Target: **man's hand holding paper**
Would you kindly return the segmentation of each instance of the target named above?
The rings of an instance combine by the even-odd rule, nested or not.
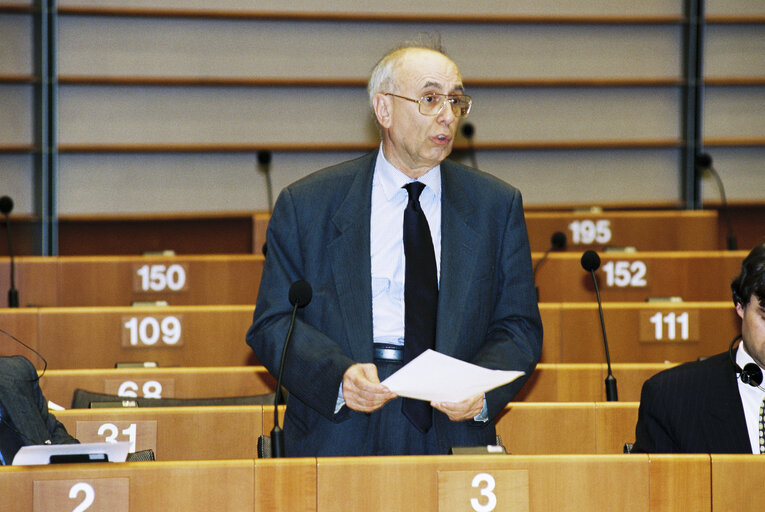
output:
[[[486,369],[451,357],[432,350],[427,350],[408,364],[386,379],[381,384],[400,396],[435,402],[433,406],[444,412],[450,414],[436,404],[443,402],[455,403],[475,399],[478,395],[482,397],[485,392],[508,383],[524,374],[520,371],[506,371]]]

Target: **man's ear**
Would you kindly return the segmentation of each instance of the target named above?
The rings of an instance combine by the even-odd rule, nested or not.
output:
[[[735,308],[736,312],[741,319],[743,319],[744,313],[744,306],[739,302],[738,301],[735,305]]]
[[[373,98],[373,107],[376,118],[379,125],[384,128],[389,128],[391,123],[391,110],[390,97],[384,95],[378,92]]]

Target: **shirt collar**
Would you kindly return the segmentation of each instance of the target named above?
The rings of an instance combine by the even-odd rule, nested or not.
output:
[[[743,341],[741,341],[737,349],[735,357],[736,362],[740,368],[744,368],[747,364],[751,363],[757,365],[757,364],[751,356],[745,349]],[[739,389],[745,389],[761,396],[765,391],[762,389],[765,385],[756,386],[744,385],[737,374],[737,378],[739,385]]]
[[[751,363],[757,364],[756,363],[753,358],[749,355],[744,346],[743,339],[737,348],[736,357],[736,362],[739,366],[743,368],[746,364]]]
[[[378,155],[375,170],[376,176],[382,188],[387,200],[391,200],[395,194],[399,193],[402,187],[413,180],[395,167],[385,158],[381,143]],[[440,164],[431,169],[417,180],[426,186],[425,190],[429,190],[435,195],[436,199],[440,201],[441,193],[441,181]]]

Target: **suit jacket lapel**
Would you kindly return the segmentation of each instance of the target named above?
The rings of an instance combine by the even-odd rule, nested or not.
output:
[[[720,361],[719,373],[720,377],[719,392],[709,394],[709,407],[710,419],[705,428],[707,436],[711,443],[718,445],[718,451],[733,453],[752,453],[744,413],[734,369],[727,357],[726,357]]]
[[[354,359],[361,362],[370,362],[373,358],[372,333],[371,265],[370,260],[370,220],[372,179],[377,152],[373,152],[368,159],[363,160],[345,198],[331,219],[337,229],[336,236],[328,242],[327,249],[341,310],[350,351]],[[366,339],[369,343],[358,343]]]
[[[442,214],[441,225],[441,267],[438,312],[466,311],[469,306],[465,303],[466,289],[471,285],[477,252],[474,248],[478,233],[472,224],[474,209],[473,205],[461,191],[467,185],[459,177],[449,161],[445,160],[441,165],[442,189],[441,210]],[[437,319],[436,350],[448,354],[454,353],[454,346],[459,340],[455,333],[460,332],[465,316],[458,314],[439,314]]]

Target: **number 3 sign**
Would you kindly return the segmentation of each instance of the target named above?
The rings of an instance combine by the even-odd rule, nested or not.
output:
[[[438,471],[438,478],[439,512],[491,512],[498,511],[529,512],[529,493],[528,470],[494,470],[492,471]]]

